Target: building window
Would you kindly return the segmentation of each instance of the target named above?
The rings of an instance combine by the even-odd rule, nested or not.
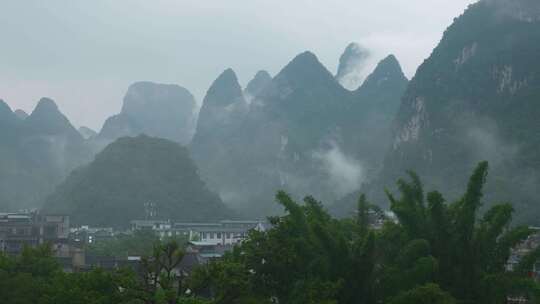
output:
[[[26,232],[29,231],[25,228],[18,228],[20,229],[16,229],[16,235],[25,235],[29,234]]]
[[[220,239],[221,239],[222,235],[221,233],[217,233],[217,238]]]

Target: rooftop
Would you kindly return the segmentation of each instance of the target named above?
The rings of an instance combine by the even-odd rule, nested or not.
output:
[[[190,241],[189,244],[194,246],[201,247],[206,247],[215,246],[219,244],[217,242],[199,241]]]

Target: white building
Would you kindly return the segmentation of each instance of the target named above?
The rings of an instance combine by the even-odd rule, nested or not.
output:
[[[152,229],[161,238],[182,236],[186,238],[190,241],[198,241],[211,244],[222,245],[232,245],[242,241],[247,237],[250,230],[266,231],[270,226],[265,222],[253,220],[251,221],[225,220],[215,223],[204,223],[182,222],[172,224],[168,221],[155,221],[137,220],[131,222],[133,230]]]

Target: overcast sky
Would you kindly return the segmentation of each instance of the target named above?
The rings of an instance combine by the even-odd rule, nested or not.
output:
[[[273,76],[297,54],[305,50],[312,50],[331,72],[335,73],[339,57],[348,43],[355,41],[372,50],[378,60],[391,52],[398,57],[408,77],[412,77],[417,67],[430,53],[440,39],[444,30],[473,0],[184,0],[0,0],[0,99],[4,99],[14,109],[21,108],[30,113],[39,98],[45,96],[53,98],[75,126],[86,125],[99,130],[105,118],[119,111],[124,93],[130,83],[141,80],[178,84],[190,90],[200,102],[209,85],[224,69],[231,67],[236,71],[243,86],[260,69],[267,69]]]

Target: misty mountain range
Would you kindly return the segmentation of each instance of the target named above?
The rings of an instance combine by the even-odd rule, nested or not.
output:
[[[278,189],[284,189],[298,196],[311,194],[326,201],[332,201],[356,189],[370,173],[378,171],[384,152],[390,145],[389,139],[391,122],[399,106],[399,100],[408,82],[393,55],[382,61],[363,86],[352,92],[342,87],[335,78],[318,60],[314,54],[306,52],[297,56],[285,67],[247,104],[233,71],[229,69],[216,79],[204,100],[200,113],[198,127],[191,147],[193,157],[212,188],[217,190],[225,200],[244,210],[271,212],[276,210],[262,209],[272,207],[273,193]],[[359,130],[369,130],[370,136],[363,136]]]
[[[52,192],[57,184],[61,182],[69,172],[81,164],[90,160],[92,155],[84,139],[61,112],[52,100],[43,97],[30,115],[23,115],[22,111],[13,112],[5,102],[0,101],[0,156],[0,205],[3,210],[12,210],[40,206],[44,197]]]
[[[210,87],[204,99],[198,118],[195,99],[188,90],[179,86],[144,82],[135,83],[129,87],[120,113],[108,118],[99,132],[83,127],[76,131],[68,120],[54,107],[58,117],[51,117],[50,124],[59,124],[56,120],[62,120],[63,130],[56,130],[55,136],[60,136],[69,131],[76,136],[81,149],[87,155],[68,165],[52,168],[46,172],[35,172],[35,179],[42,180],[50,173],[58,177],[47,180],[47,186],[31,199],[21,198],[19,192],[32,193],[35,186],[8,187],[4,193],[13,192],[12,198],[3,200],[16,203],[3,204],[6,210],[38,206],[74,168],[89,163],[94,155],[119,138],[144,134],[174,141],[189,147],[204,179],[230,205],[260,216],[272,211],[273,193],[279,188],[285,188],[300,196],[312,193],[333,200],[356,188],[364,177],[364,168],[376,168],[380,163],[380,158],[389,140],[372,151],[357,153],[355,147],[362,144],[362,139],[355,136],[354,128],[382,123],[371,131],[389,130],[390,122],[399,104],[399,99],[407,82],[396,59],[392,56],[383,61],[363,87],[354,91],[344,89],[336,78],[318,60],[314,54],[306,52],[296,57],[273,79],[267,71],[259,71],[245,88],[241,87],[233,70],[229,69],[223,72]],[[340,76],[359,72],[356,67],[365,55],[353,53],[347,55],[353,68],[348,69],[341,65]],[[354,157],[369,155],[377,157],[377,165],[361,165]],[[32,120],[24,118],[24,112],[5,109],[7,114],[23,124]],[[371,106],[370,94],[379,95],[381,113]],[[8,177],[4,180],[14,180],[21,185],[32,185],[21,178]],[[24,163],[28,162],[14,155],[9,159]],[[54,162],[52,154],[44,163]],[[350,172],[340,177],[342,168]],[[34,113],[40,113],[41,101]],[[365,112],[358,115],[349,115],[359,111]],[[24,133],[19,140],[25,142]],[[44,153],[45,148],[34,153]],[[350,45],[344,53],[349,53]],[[66,155],[56,157],[63,159]]]
[[[538,117],[540,93],[540,4],[531,0],[484,0],[473,5],[448,28],[441,41],[410,82],[404,75],[397,59],[392,54],[380,61],[373,71],[366,72],[370,51],[359,44],[349,44],[342,55],[336,75],[329,72],[312,52],[302,52],[273,77],[266,71],[259,71],[245,88],[241,87],[234,71],[228,68],[211,84],[199,110],[192,94],[182,86],[140,82],[129,86],[120,114],[109,117],[99,133],[83,127],[78,132],[50,99],[42,99],[30,116],[21,111],[13,112],[6,103],[0,102],[0,211],[39,206],[45,201],[59,210],[70,210],[59,205],[68,205],[79,180],[85,180],[90,188],[97,184],[77,173],[69,174],[80,165],[82,172],[95,172],[92,157],[110,144],[117,145],[119,138],[144,134],[161,139],[164,147],[171,141],[186,147],[196,167],[187,175],[180,171],[171,178],[179,181],[188,176],[207,184],[196,189],[192,197],[209,197],[212,190],[221,197],[207,201],[221,206],[215,210],[227,210],[221,202],[244,215],[259,217],[278,212],[272,199],[276,190],[283,189],[298,197],[310,194],[327,203],[337,202],[332,208],[337,214],[351,213],[360,190],[381,206],[385,205],[384,188],[392,186],[408,169],[416,170],[428,186],[443,189],[450,197],[462,188],[468,173],[478,161],[486,159],[491,163],[490,199],[511,200],[523,221],[534,222],[539,212],[536,188],[540,171]],[[118,194],[114,189],[98,190],[92,200],[81,199],[79,204],[92,204]],[[145,181],[139,188],[175,195],[179,193]],[[167,208],[188,206],[185,200],[172,201],[160,196]],[[162,167],[166,159],[153,160],[147,153],[143,168],[149,168],[154,161]],[[139,145],[126,145],[120,150],[127,155],[136,154]],[[120,164],[126,177],[130,171]],[[142,202],[125,196],[139,206]],[[171,153],[186,153],[171,149]]]

